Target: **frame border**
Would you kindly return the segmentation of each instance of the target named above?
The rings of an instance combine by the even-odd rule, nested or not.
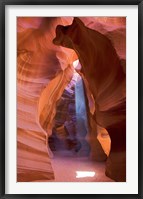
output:
[[[143,81],[142,77],[143,73],[143,55],[142,57],[143,49],[143,0],[115,0],[117,1],[111,0],[77,0],[79,1],[73,0],[58,0],[19,0],[0,0],[0,58],[0,199],[4,199],[9,198],[13,199],[18,198],[24,199],[25,198],[39,198],[37,199],[44,198],[63,198],[68,197],[73,198],[77,196],[79,197],[86,198],[91,197],[89,198],[111,199],[109,198],[122,199],[143,199],[143,174],[142,170],[143,166],[143,156],[142,152],[143,148],[143,134],[142,136],[143,125],[142,121],[143,115]],[[138,194],[98,194],[77,194],[79,195],[73,194],[16,194],[5,194],[5,6],[8,5],[138,5],[138,130],[139,134],[138,137]]]

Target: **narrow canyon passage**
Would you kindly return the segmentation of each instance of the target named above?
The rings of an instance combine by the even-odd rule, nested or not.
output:
[[[53,153],[53,158],[51,158],[51,162],[54,173],[55,179],[51,181],[58,182],[110,182],[114,181],[105,176],[105,161],[99,162],[94,161],[90,156],[91,148],[88,137],[89,137],[89,120],[87,112],[87,99],[83,81],[80,75],[75,71],[74,72],[72,79],[66,87],[57,104],[56,109],[56,114],[54,120],[54,126],[52,131],[52,135],[50,137],[48,141],[51,149]],[[96,130],[94,128],[94,133]]]
[[[73,182],[77,181],[102,182],[115,180],[117,182],[126,182],[126,17],[22,17],[18,17],[17,20],[17,182],[31,182],[35,181],[48,182]],[[72,78],[75,70],[80,76],[78,83],[72,88],[66,88]],[[88,173],[93,177],[88,177],[76,178],[76,175],[82,175],[86,173],[77,173],[78,171],[95,172],[95,175]],[[74,64],[78,59],[79,63],[76,69]],[[52,159],[51,155],[51,150],[54,155]],[[57,112],[57,105],[59,108]]]

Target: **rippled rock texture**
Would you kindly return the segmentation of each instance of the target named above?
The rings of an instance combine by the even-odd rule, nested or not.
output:
[[[55,18],[29,18],[21,17],[18,18],[17,49],[18,54],[17,61],[17,140],[18,144],[17,157],[17,181],[46,181],[54,179],[54,173],[50,161],[51,154],[47,142],[48,136],[51,132],[52,121],[55,113],[55,104],[65,87],[72,77],[72,68],[69,66],[72,59],[73,51],[71,50],[68,51],[62,48],[56,46],[51,42],[55,36],[55,28],[59,23],[64,25],[69,24],[71,19],[67,19],[63,20]]]
[[[117,181],[125,181],[125,151],[126,133],[125,129],[126,125],[125,102],[126,95],[125,88],[125,61],[126,57],[125,52],[125,18],[91,17],[75,18],[74,22],[72,17],[19,17],[17,21],[17,113],[17,181],[48,181],[54,179],[54,172],[49,158],[53,156],[48,144],[48,138],[52,133],[53,123],[56,112],[56,105],[62,94],[65,88],[71,80],[73,75],[74,70],[72,64],[74,60],[79,59],[82,66],[80,73],[83,79],[88,100],[91,129],[88,140],[90,140],[92,158],[98,160],[106,160],[108,155],[106,170],[106,174],[113,179]],[[109,133],[111,140],[111,152],[110,149],[110,140],[108,134]],[[97,154],[97,151],[101,152]]]

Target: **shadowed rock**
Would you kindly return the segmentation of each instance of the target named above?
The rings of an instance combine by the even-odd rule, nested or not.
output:
[[[99,126],[106,128],[111,138],[111,149],[110,154],[107,161],[106,172],[107,175],[112,178],[116,181],[126,181],[126,158],[125,154],[126,148],[126,90],[125,92],[126,84],[126,77],[122,67],[121,62],[118,56],[114,47],[111,42],[107,37],[100,33],[85,26],[82,21],[78,18],[74,18],[73,23],[68,26],[64,26],[58,25],[56,29],[56,37],[53,41],[54,44],[69,48],[74,49],[78,56],[80,62],[82,66],[82,72],[89,84],[90,90],[93,95],[95,102],[95,107],[96,111],[94,112],[93,117],[96,121]]]

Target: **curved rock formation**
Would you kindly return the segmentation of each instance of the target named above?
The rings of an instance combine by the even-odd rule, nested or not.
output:
[[[82,72],[89,83],[91,94],[92,92],[95,102],[95,107],[96,111],[94,112],[93,117],[96,121],[99,126],[106,128],[110,136],[111,140],[111,149],[110,154],[107,161],[106,170],[106,174],[110,177],[117,181],[126,181],[126,158],[125,154],[126,150],[126,90],[125,92],[126,84],[126,77],[118,55],[110,40],[105,36],[97,31],[90,29],[84,25],[82,21],[78,18],[74,18],[72,25],[64,26],[58,25],[56,29],[56,38],[53,40],[54,44],[65,47],[69,48],[74,49],[78,56],[80,62],[82,66]]]
[[[48,136],[52,133],[53,121],[56,111],[56,104],[66,86],[72,77],[73,69],[72,62],[79,57],[82,65],[82,75],[86,89],[90,112],[93,116],[91,122],[92,131],[89,134],[89,139],[91,139],[91,156],[98,160],[105,160],[108,156],[106,172],[108,176],[118,181],[125,181],[125,155],[125,146],[123,142],[125,139],[125,107],[124,103],[125,97],[125,75],[121,72],[123,67],[125,73],[125,40],[125,25],[124,18],[115,18],[97,17],[93,18],[87,17],[80,18],[90,30],[79,20],[75,19],[72,25],[67,27],[65,26],[72,24],[73,17],[17,17],[17,57],[17,144],[17,181],[48,181],[54,179],[54,172],[51,165],[50,158],[52,155],[48,145]],[[65,47],[53,45],[53,40],[56,36],[55,30],[59,24],[64,26],[60,32],[58,41],[60,46],[62,43],[61,38],[65,40]],[[109,156],[110,144],[109,137],[102,135],[108,132],[111,137],[111,152]],[[112,46],[113,56],[110,55],[111,44],[107,37],[111,39],[115,50]],[[103,38],[97,42],[93,38],[94,35]],[[95,30],[99,31],[95,35]],[[94,68],[96,60],[96,70]],[[102,146],[106,154],[103,153]],[[69,31],[70,27],[74,29]],[[104,142],[107,137],[108,141]],[[106,69],[103,71],[98,69]],[[97,126],[97,122],[101,129]],[[117,53],[121,59],[118,58]],[[122,66],[120,67],[120,60]],[[99,32],[104,34],[103,36]]]
[[[55,116],[50,114],[51,118],[45,125],[45,120],[48,118],[47,111],[44,111],[45,105],[48,109],[49,113],[54,112],[54,107],[51,112],[49,109],[50,103],[56,103],[58,97],[57,93],[52,94],[55,89],[56,85],[58,85],[58,93],[60,94],[72,76],[72,70],[69,66],[74,54],[72,50],[66,51],[62,48],[57,47],[51,42],[55,36],[55,29],[58,23],[65,25],[69,24],[72,19],[68,19],[66,18],[62,20],[59,18],[36,18],[20,17],[18,20],[18,28],[17,49],[18,51],[17,66],[17,134],[18,149],[17,150],[17,181],[47,181],[55,178],[50,161],[50,152],[48,149],[47,140],[49,131],[48,128],[51,124],[52,118]],[[42,120],[43,115],[44,115],[44,119]],[[47,98],[49,94],[50,98]],[[59,85],[60,80],[61,84]]]

